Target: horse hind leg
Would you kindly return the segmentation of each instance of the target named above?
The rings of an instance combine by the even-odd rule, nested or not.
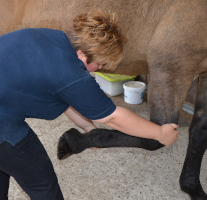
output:
[[[207,147],[207,75],[200,77],[199,82],[199,87],[195,104],[195,110],[192,122],[189,131],[189,141],[187,153],[183,168],[180,179],[180,185],[182,190],[190,195],[192,200],[207,200],[207,196],[205,192],[203,190],[199,179],[202,160],[204,153]]]

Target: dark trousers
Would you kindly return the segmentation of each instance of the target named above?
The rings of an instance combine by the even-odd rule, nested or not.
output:
[[[26,193],[30,196],[31,200],[62,200],[64,199],[58,183],[58,181],[51,162],[43,146],[35,133],[30,129],[28,135],[21,141],[14,146],[13,147],[10,143],[4,142],[0,145],[0,200],[8,200],[8,196],[9,180],[10,176],[14,177],[14,178]]]

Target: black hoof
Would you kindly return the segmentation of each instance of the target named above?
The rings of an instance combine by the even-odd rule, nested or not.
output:
[[[57,149],[57,156],[59,160],[62,160],[74,154],[72,149],[69,145],[64,135],[65,133],[59,138]]]
[[[83,151],[87,148],[88,148],[87,145],[89,143],[84,140],[86,139],[85,135],[80,133],[77,129],[71,128],[71,129],[65,132],[60,138],[58,142],[57,151],[57,156],[59,160],[62,160],[74,154],[77,154]]]

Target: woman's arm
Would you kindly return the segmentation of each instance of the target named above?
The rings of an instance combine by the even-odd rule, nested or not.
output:
[[[104,124],[112,128],[120,131],[129,135],[145,138],[152,139],[156,140],[163,144],[167,146],[169,146],[175,142],[178,138],[179,131],[175,130],[179,126],[175,124],[167,124],[160,126],[145,119],[137,115],[129,110],[122,107],[117,106],[116,110],[110,115],[102,119],[96,120],[94,120],[95,122]]]
[[[67,110],[64,113],[69,119],[79,127],[83,129],[85,132],[86,133],[91,131],[91,130],[96,128],[92,121],[88,119],[83,116],[78,112],[71,106],[69,106]]]

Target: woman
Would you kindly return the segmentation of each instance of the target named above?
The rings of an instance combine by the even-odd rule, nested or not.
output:
[[[51,162],[43,146],[36,135],[24,120],[29,117],[51,120],[56,118],[64,112],[68,117],[86,132],[96,128],[91,120],[105,124],[112,128],[134,136],[154,139],[167,146],[173,144],[178,137],[179,132],[175,130],[178,126],[174,124],[168,124],[159,126],[140,117],[128,110],[114,105],[110,98],[105,95],[94,79],[88,72],[95,71],[102,68],[114,69],[122,59],[124,38],[121,33],[117,24],[117,19],[116,15],[103,12],[100,10],[92,9],[88,14],[80,15],[74,19],[73,24],[68,33],[64,33],[58,30],[44,29],[25,29],[6,34],[0,37],[0,95],[0,192],[0,199],[4,200],[8,198],[9,179],[12,175],[26,193],[34,200],[61,200],[63,197]]]

